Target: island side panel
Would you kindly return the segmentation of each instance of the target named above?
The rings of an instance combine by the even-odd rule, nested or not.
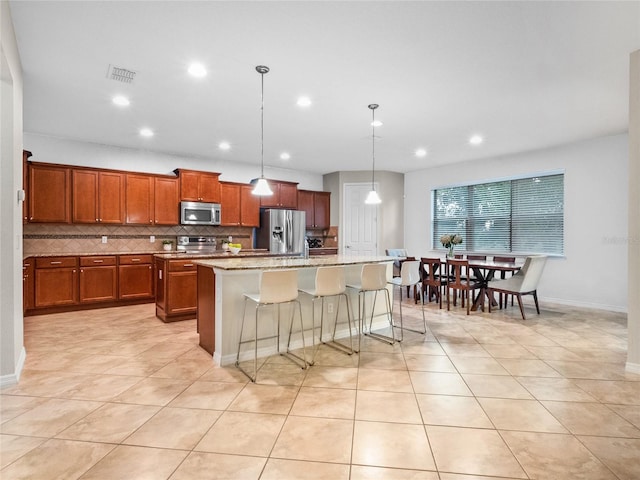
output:
[[[215,342],[215,274],[212,268],[199,265],[197,267],[197,331],[199,334],[199,345],[205,350],[212,355],[214,354]]]

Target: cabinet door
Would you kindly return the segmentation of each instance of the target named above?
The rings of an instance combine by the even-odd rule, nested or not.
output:
[[[192,271],[176,272],[169,272],[167,279],[167,307],[166,312],[169,314],[196,312],[197,300],[197,274],[195,270]]]
[[[124,175],[116,172],[100,172],[98,178],[98,216],[100,223],[119,224],[124,223],[125,200]]]
[[[156,295],[156,306],[163,311],[166,311],[166,285],[168,269],[168,261],[160,258],[156,258],[155,261],[155,286],[154,284]]]
[[[200,201],[206,202],[217,203],[221,202],[221,192],[219,179],[217,174],[200,173],[199,178],[199,185]]]
[[[97,207],[98,185],[98,172],[86,170],[72,170],[72,219],[73,223],[95,223],[99,222]]]
[[[91,267],[80,267],[80,303],[91,303],[109,301],[113,301],[117,299],[117,268],[114,264],[113,266]]]
[[[69,223],[71,219],[70,196],[70,169],[56,166],[50,166],[39,164],[30,164],[28,168],[29,172],[29,195],[28,204],[30,222]]]
[[[298,209],[305,212],[305,220],[307,228],[312,228],[315,226],[314,211],[315,213],[314,204],[314,193],[310,191],[299,190],[297,193],[298,197]]]
[[[118,298],[124,300],[142,298],[148,298],[153,297],[153,268],[151,264],[128,264],[119,266],[118,275],[119,293]]]
[[[153,223],[154,217],[154,177],[147,175],[125,174],[125,215],[127,224],[135,224],[148,225]]]
[[[28,204],[28,192],[29,188],[28,183],[28,160],[32,155],[30,151],[23,150],[23,166],[22,189],[27,193],[23,202],[22,206],[23,224],[28,222],[29,217]]]
[[[260,227],[260,198],[257,196],[252,194],[253,187],[250,185],[241,185],[240,190],[240,223],[242,226],[253,227]]]
[[[240,185],[232,183],[222,182],[220,184],[221,198],[221,226],[235,226],[240,225],[241,212],[240,189]]]
[[[323,229],[329,228],[330,224],[330,192],[314,192],[314,228]]]
[[[177,178],[168,178],[154,177],[155,191],[155,200],[154,204],[155,220],[155,224],[160,225],[179,225],[179,186]]]
[[[34,260],[31,256],[23,261],[23,312],[34,308],[34,279],[35,273]]]
[[[44,307],[66,305],[73,305],[78,303],[78,271],[76,267],[70,268],[47,268],[35,270],[35,307]]]
[[[180,171],[179,175],[180,189],[180,199],[183,201],[200,201],[199,188],[199,174],[196,172]]]
[[[280,206],[284,208],[288,208],[297,209],[297,187],[295,184],[281,183],[279,188]]]

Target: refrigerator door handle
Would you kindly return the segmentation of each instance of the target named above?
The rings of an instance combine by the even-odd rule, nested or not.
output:
[[[292,253],[292,240],[293,232],[292,215],[292,211],[286,211],[285,215],[286,227],[286,249],[287,253]]]

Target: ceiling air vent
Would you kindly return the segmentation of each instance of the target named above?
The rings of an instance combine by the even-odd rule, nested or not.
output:
[[[132,83],[137,72],[131,70],[111,65],[109,65],[107,74],[107,78],[117,81],[125,83]]]

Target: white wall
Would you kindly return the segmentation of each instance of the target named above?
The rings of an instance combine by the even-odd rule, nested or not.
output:
[[[24,148],[33,154],[30,160],[39,162],[54,163],[161,174],[170,174],[175,168],[181,168],[222,173],[219,180],[246,183],[260,175],[260,166],[230,160],[224,161],[156,153],[148,150],[140,150],[65,139],[24,132]],[[290,169],[272,168],[265,164],[265,177],[287,181],[298,182],[298,189],[322,190],[322,175]]]
[[[427,255],[431,249],[431,191],[435,188],[458,183],[490,181],[510,176],[534,174],[554,170],[565,170],[565,258],[549,258],[538,292],[540,299],[573,305],[620,311],[627,310],[627,240],[628,184],[628,135],[621,134],[545,150],[461,163],[413,172],[405,175],[405,245],[411,255]]]
[[[17,198],[17,191],[22,187],[22,134],[23,122],[22,117],[23,83],[21,66],[8,3],[3,0],[0,4],[0,54],[1,72],[0,113],[0,169],[2,173],[0,179],[0,215],[2,227],[0,233],[0,385],[15,383],[19,378],[25,358],[23,335],[22,292],[22,205]]]

